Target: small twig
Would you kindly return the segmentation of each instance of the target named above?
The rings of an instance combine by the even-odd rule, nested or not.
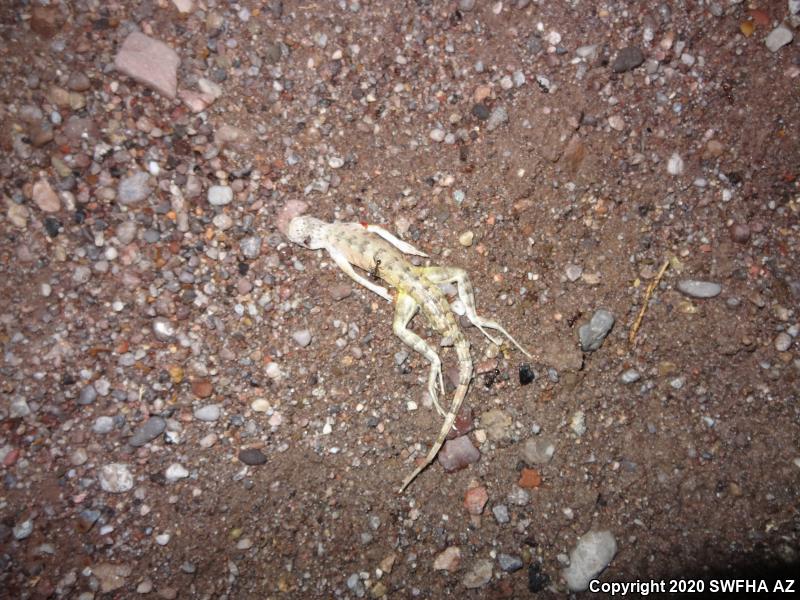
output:
[[[629,337],[629,342],[632,346],[634,342],[638,331],[640,327],[649,304],[649,301],[655,289],[663,277],[664,274],[670,263],[668,258],[661,267],[655,278],[648,287],[644,297],[642,306],[630,332]]]

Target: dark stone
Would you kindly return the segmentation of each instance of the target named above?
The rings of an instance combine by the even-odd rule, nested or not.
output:
[[[528,572],[528,588],[530,592],[537,593],[541,591],[549,585],[550,579],[548,575],[541,572],[541,566],[539,563],[534,561],[529,565]]]
[[[620,73],[629,71],[641,65],[644,61],[644,56],[641,50],[636,47],[628,47],[619,51],[619,52],[612,65],[612,70],[616,73]]]
[[[248,465],[260,465],[267,462],[267,458],[259,449],[253,448],[241,450],[239,454],[239,460]]]
[[[53,238],[57,236],[61,228],[61,224],[59,220],[52,217],[46,217],[44,221],[44,226],[47,233],[49,237]]]
[[[531,383],[535,380],[535,373],[532,369],[530,364],[526,363],[522,363],[519,368],[519,380],[521,385],[527,385]]]
[[[473,106],[472,111],[473,116],[482,121],[484,121],[488,119],[490,115],[490,110],[484,103],[478,103]]]

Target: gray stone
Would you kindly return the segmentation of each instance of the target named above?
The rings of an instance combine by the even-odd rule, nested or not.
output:
[[[256,258],[260,255],[262,240],[260,236],[250,236],[240,241],[240,249],[242,254],[248,258]]]
[[[628,47],[619,51],[612,65],[612,70],[617,73],[629,71],[641,65],[644,61],[644,56],[640,48],[634,47]]]
[[[584,591],[589,587],[589,583],[603,571],[613,559],[617,551],[617,542],[610,531],[590,531],[581,537],[575,547],[570,554],[570,566],[561,571],[570,591]]]
[[[471,11],[475,8],[476,0],[459,0],[458,6],[460,11],[467,12]]]
[[[117,198],[120,204],[126,205],[135,204],[145,199],[149,196],[151,189],[149,182],[150,175],[146,172],[142,171],[138,171],[133,174],[121,180],[118,187]]]
[[[677,289],[684,294],[691,297],[705,299],[714,297],[720,294],[722,289],[720,284],[712,282],[693,280],[680,280],[677,285]]]
[[[492,512],[498,524],[505,524],[509,522],[510,518],[507,505],[497,505],[492,508]]]
[[[511,573],[519,570],[524,566],[521,557],[500,553],[497,558],[500,568],[505,572]]]
[[[264,464],[267,462],[267,458],[259,448],[248,448],[240,451],[239,454],[239,460],[245,464],[253,466]]]
[[[233,190],[229,186],[223,185],[216,185],[209,188],[207,197],[210,204],[216,206],[221,206],[229,204],[233,199]]]
[[[615,318],[610,312],[604,309],[599,309],[593,315],[589,323],[580,327],[579,332],[581,347],[584,352],[592,352],[598,350],[615,323]]]
[[[170,98],[175,98],[177,90],[177,70],[180,60],[178,54],[166,44],[160,41],[149,37],[141,32],[135,31],[126,38],[115,57],[115,66],[119,71]]]
[[[194,417],[199,420],[208,422],[212,422],[218,420],[222,411],[218,404],[211,404],[199,408],[194,411]]]
[[[779,49],[788,44],[793,40],[793,32],[785,25],[781,24],[770,32],[770,33],[765,40],[766,47],[773,53],[778,51]]]
[[[170,320],[163,317],[158,317],[153,320],[152,328],[156,338],[161,341],[169,341],[173,339],[175,335],[175,329]]]
[[[140,447],[153,440],[163,433],[166,427],[166,421],[162,417],[156,416],[151,417],[136,429],[128,442],[132,447]]]
[[[501,125],[507,123],[509,119],[507,111],[504,106],[497,106],[491,113],[486,126],[488,131],[493,131]]]
[[[50,213],[59,211],[61,207],[60,199],[50,184],[46,179],[41,179],[33,185],[32,194],[32,199],[42,211]]]
[[[91,404],[96,400],[97,394],[95,387],[91,384],[87,384],[81,391],[78,398],[78,404],[83,405],[87,405]]]
[[[640,380],[641,376],[640,376],[639,372],[634,369],[628,369],[620,375],[620,379],[623,383],[628,384],[634,383]]]
[[[114,424],[114,419],[109,416],[99,416],[95,421],[92,428],[93,432],[99,434],[105,434],[109,433],[113,430]]]
[[[31,535],[33,531],[33,522],[30,518],[13,527],[13,533],[15,540],[21,540],[25,539]]]

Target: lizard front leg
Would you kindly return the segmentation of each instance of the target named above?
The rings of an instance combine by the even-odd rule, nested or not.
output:
[[[365,228],[370,232],[378,235],[390,243],[404,253],[425,257],[429,255],[417,249],[412,245],[398,238],[384,228],[377,225],[366,225]]]
[[[359,284],[379,295],[391,303],[393,299],[387,288],[378,285],[366,278],[356,273],[352,266],[347,259],[345,255],[335,248],[329,247],[327,249],[330,256],[341,270]]]
[[[431,266],[422,269],[423,275],[433,283],[453,283],[457,285],[459,297],[465,308],[467,318],[489,339],[499,347],[502,341],[494,339],[483,327],[494,329],[502,333],[523,353],[530,358],[531,356],[500,324],[493,320],[484,318],[477,315],[472,284],[466,271],[460,268]]]
[[[443,416],[447,414],[442,408],[438,400],[436,388],[437,380],[444,394],[444,387],[441,366],[441,361],[437,353],[421,338],[407,327],[409,323],[416,313],[419,307],[416,301],[406,293],[400,292],[397,297],[395,313],[393,324],[393,332],[407,345],[424,356],[431,363],[431,368],[428,383],[428,392],[437,411]]]

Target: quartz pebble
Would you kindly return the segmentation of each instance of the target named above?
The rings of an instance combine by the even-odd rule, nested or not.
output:
[[[685,295],[695,298],[703,298],[701,299],[713,298],[721,293],[721,285],[713,282],[694,280],[680,280],[677,285],[677,289]]]
[[[174,483],[189,476],[188,470],[182,465],[178,463],[173,463],[166,469],[165,473],[165,477],[168,482]]]
[[[208,422],[212,422],[218,420],[222,411],[218,404],[211,404],[196,409],[194,412],[194,417],[199,420]]]
[[[221,206],[229,204],[233,199],[233,189],[226,185],[217,185],[209,187],[207,198],[209,203],[214,206]]]
[[[570,564],[562,573],[567,585],[571,591],[584,591],[589,587],[589,583],[603,571],[613,559],[617,551],[617,542],[610,531],[590,531],[580,538],[570,554]]]
[[[130,490],[133,486],[133,476],[130,471],[128,465],[120,463],[112,463],[101,467],[98,478],[101,487],[104,491],[112,493],[122,493]]]
[[[600,348],[604,340],[612,328],[615,322],[614,316],[608,311],[604,309],[599,309],[593,315],[589,323],[582,325],[579,329],[579,336],[582,350],[585,352],[594,352]]]

